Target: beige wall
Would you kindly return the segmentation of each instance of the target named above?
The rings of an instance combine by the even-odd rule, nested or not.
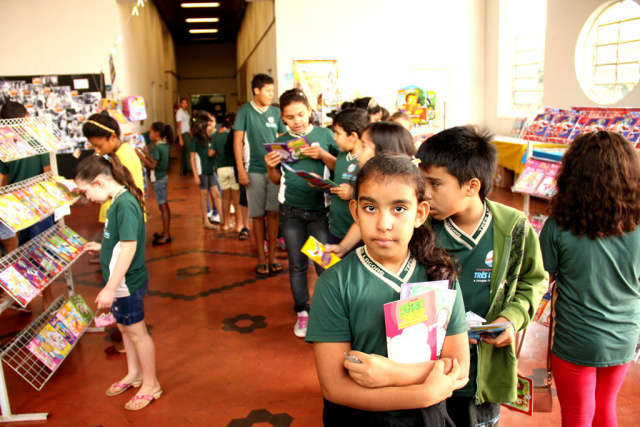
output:
[[[3,0],[1,5],[3,19],[2,34],[16,34],[3,47],[5,60],[0,62],[0,75],[20,75],[94,73],[102,71],[109,82],[108,54],[121,34],[124,41],[115,47],[114,62],[117,74],[115,88],[122,96],[143,95],[147,104],[149,118],[142,127],[144,131],[153,120],[171,121],[173,99],[177,97],[176,65],[173,42],[153,3],[148,0],[138,16],[129,18],[135,2],[110,0],[91,1],[83,0]],[[25,27],[25,16],[29,17],[29,25]],[[137,124],[133,129],[141,128]]]
[[[226,97],[226,105],[227,111],[237,111],[238,95],[235,75],[236,65],[236,45],[232,43],[222,43],[218,44],[202,44],[180,45],[176,47],[178,66],[180,97],[189,97],[194,94],[224,93]]]
[[[278,83],[276,77],[277,72],[276,43],[276,30],[273,1],[252,2],[248,3],[237,39],[237,63],[236,68],[239,99],[241,103],[247,102],[251,97],[250,81],[255,74],[262,73],[268,74],[276,79],[276,91]],[[277,0],[276,5],[281,2]]]

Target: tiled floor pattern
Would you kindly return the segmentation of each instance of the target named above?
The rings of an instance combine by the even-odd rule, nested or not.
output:
[[[87,333],[42,391],[38,392],[4,365],[13,414],[49,412],[48,421],[16,423],[22,426],[93,426],[116,427],[132,425],[185,427],[206,426],[256,426],[297,427],[321,425],[322,400],[314,365],[312,347],[293,335],[294,315],[286,272],[276,277],[256,278],[253,271],[255,264],[251,240],[240,242],[232,235],[202,229],[198,209],[198,191],[189,178],[177,176],[175,169],[170,177],[169,196],[173,217],[172,230],[173,244],[151,247],[149,238],[146,255],[150,276],[149,294],[146,299],[147,320],[157,347],[158,375],[165,392],[161,399],[139,412],[128,412],[122,407],[135,392],[130,391],[116,397],[105,397],[105,389],[124,375],[125,355],[108,355],[103,351],[112,344],[109,333]],[[640,369],[635,365],[630,369],[619,400],[620,426],[631,426],[640,417]],[[543,366],[546,332],[542,326],[532,325],[522,353],[521,369],[526,375]],[[100,287],[100,267],[88,263],[89,255],[84,255],[73,268],[76,289],[91,303]],[[75,205],[66,223],[84,236],[95,236],[100,230],[97,205]],[[559,406],[556,399],[553,413],[529,417],[503,409],[500,425],[504,427],[560,426]],[[6,311],[0,320],[0,338],[3,344],[31,321],[32,315]],[[161,229],[159,214],[152,194],[148,200],[148,236]],[[521,203],[519,197],[500,189],[494,197],[517,206]],[[56,294],[63,290],[65,284],[54,284]],[[312,286],[316,273],[309,272]]]

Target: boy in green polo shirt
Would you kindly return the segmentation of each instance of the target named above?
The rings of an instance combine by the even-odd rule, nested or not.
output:
[[[265,267],[266,263],[263,248],[265,215],[267,222],[269,265],[274,266],[276,273],[283,268],[276,261],[276,247],[278,235],[278,186],[269,180],[264,157],[267,153],[264,144],[273,142],[279,135],[283,134],[286,130],[281,118],[279,109],[270,105],[274,95],[274,79],[264,74],[256,74],[251,82],[253,100],[239,109],[234,126],[234,150],[239,184],[247,187],[247,192],[249,208],[249,215],[252,219],[254,239],[258,256],[258,264],[255,270],[257,275],[264,276],[269,275],[269,267]]]
[[[455,391],[447,403],[448,412],[456,425],[489,427],[498,425],[500,404],[516,401],[517,365],[514,341],[516,331],[526,328],[535,313],[540,300],[547,287],[548,277],[544,270],[538,238],[523,212],[488,200],[496,165],[496,149],[491,143],[491,136],[471,126],[449,128],[433,136],[420,147],[417,154],[427,187],[427,199],[430,205],[430,226],[436,234],[437,245],[447,250],[457,261],[461,267],[459,280],[466,310],[471,311],[493,323],[510,321],[514,323],[496,338],[487,337],[478,342],[470,338],[471,356],[469,383],[464,388]]]

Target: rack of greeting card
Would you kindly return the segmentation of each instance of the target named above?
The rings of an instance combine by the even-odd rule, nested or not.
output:
[[[46,116],[12,119],[0,120],[0,160],[7,162],[36,155],[57,151],[63,149],[71,148],[74,144],[69,140],[60,140],[60,129],[52,125],[51,116]]]
[[[79,197],[72,182],[57,175],[56,151],[65,145],[59,138],[59,134],[46,119],[40,116],[15,120],[0,120],[0,129],[8,128],[16,133],[11,136],[14,149],[17,134],[25,144],[22,152],[1,158],[6,162],[19,161],[26,157],[49,153],[51,170],[31,178],[0,188],[0,221],[14,231],[22,230],[54,214],[57,224],[0,259],[0,287],[12,297],[0,304],[0,315],[10,305],[16,303],[24,307],[38,294],[63,274],[66,280],[66,291],[61,295],[39,316],[0,349],[0,359],[39,391],[47,382],[84,332],[90,320],[91,312],[75,292],[70,268],[80,255],[85,240],[64,224],[64,215],[69,214],[69,208]],[[38,420],[46,419],[47,413],[27,414],[12,414],[2,364],[0,362],[0,422]]]

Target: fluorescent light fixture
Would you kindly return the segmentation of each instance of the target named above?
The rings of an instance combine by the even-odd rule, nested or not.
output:
[[[188,23],[214,23],[219,21],[219,18],[187,18],[186,21]]]
[[[183,8],[206,8],[219,7],[220,4],[216,2],[199,2],[195,3],[182,3],[181,6]]]
[[[212,33],[217,33],[218,31],[218,29],[192,29],[188,31],[193,34]]]

